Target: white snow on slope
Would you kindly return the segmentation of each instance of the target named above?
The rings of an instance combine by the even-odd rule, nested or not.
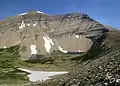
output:
[[[26,13],[17,14],[20,16],[25,15],[29,12],[25,12]],[[44,12],[38,11],[37,12],[37,13],[41,13],[44,14]]]
[[[6,46],[2,47],[5,48],[6,48]]]
[[[46,34],[47,39],[50,41],[51,45],[54,45],[53,40],[52,42],[52,38],[51,40]]]
[[[64,53],[68,53],[68,51],[64,50],[62,50],[64,49],[59,46],[59,50],[63,52]]]
[[[38,24],[36,23],[32,25],[34,26],[32,27],[34,27]]]
[[[31,71],[27,69],[20,68],[16,68],[22,71],[30,73]]]
[[[45,42],[44,46],[47,52],[49,53],[52,45],[54,45],[53,40],[52,42],[52,38],[51,40],[47,35],[43,37],[43,38]]]
[[[30,46],[31,50],[31,56],[33,54],[37,54],[36,45],[32,45]]]
[[[44,12],[38,11],[36,12],[41,13],[42,13]]]
[[[27,24],[27,26],[30,26],[30,24]]]
[[[27,13],[27,12],[19,14],[17,14],[21,16],[22,15],[26,15]]]
[[[25,28],[25,24],[23,20],[20,27],[19,25],[19,29]]]
[[[63,72],[54,72],[40,71],[35,71],[21,68],[17,68],[20,70],[30,73],[31,74],[26,76],[28,76],[30,81],[34,82],[39,81],[44,81],[48,79],[52,79],[49,77],[56,75],[58,75],[67,73],[69,73],[65,71]]]
[[[79,35],[76,35],[76,38],[79,38]]]

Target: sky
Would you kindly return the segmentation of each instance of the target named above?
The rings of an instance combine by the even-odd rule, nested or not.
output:
[[[87,14],[95,20],[106,25],[108,25],[116,28],[120,28],[120,0],[0,0],[0,20],[2,20],[10,16],[14,16],[21,13],[27,12],[33,10],[38,10],[43,12],[47,14],[53,15],[69,13],[76,12],[85,13]]]

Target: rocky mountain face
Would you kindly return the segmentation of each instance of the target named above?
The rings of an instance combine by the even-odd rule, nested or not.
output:
[[[10,17],[2,21],[0,21],[0,48],[7,48],[11,46],[19,45],[25,48],[24,52],[20,52],[23,58],[24,57],[28,57],[32,54],[49,54],[54,50],[58,50],[64,53],[73,52],[85,52],[88,50],[89,50],[93,43],[93,40],[97,39],[102,36],[106,31],[105,27],[103,25],[89,17],[87,14],[77,13],[73,13],[61,15],[48,15],[42,12],[38,11],[30,11],[32,12],[23,13],[13,17]]]
[[[55,85],[62,86],[120,86],[120,31],[114,28],[113,28],[106,26],[105,26],[109,31],[105,33],[106,34],[94,40],[93,45],[86,53],[82,54],[81,55],[77,57],[74,57],[70,60],[74,61],[75,59],[75,64],[72,63],[72,65],[69,74],[64,75],[56,78],[52,80],[41,83],[39,83],[36,85],[33,86],[57,86]],[[105,31],[107,30],[105,29],[104,29]],[[97,47],[96,45],[97,43]]]

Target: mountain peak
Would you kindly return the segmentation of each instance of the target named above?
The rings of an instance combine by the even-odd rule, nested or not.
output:
[[[31,14],[40,14],[38,13],[43,14],[44,14],[44,13],[40,11],[33,10],[28,12],[27,12],[19,14],[18,13],[19,16]]]
[[[39,11],[34,10],[30,11],[26,14],[33,14],[40,13],[44,14],[44,13],[40,11]]]

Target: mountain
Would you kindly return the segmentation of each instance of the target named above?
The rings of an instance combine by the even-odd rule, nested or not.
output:
[[[49,54],[54,50],[58,50],[64,53],[78,52],[85,52],[88,50],[89,50],[93,43],[93,39],[96,39],[102,36],[106,30],[105,29],[104,25],[103,25],[89,17],[87,14],[77,13],[72,13],[60,15],[49,15],[39,11],[30,11],[25,13],[24,13],[11,17],[9,17],[2,21],[0,21],[0,48],[8,48],[12,46],[19,45],[22,47],[24,47],[27,49],[23,52],[20,52],[23,58],[24,57],[28,57],[32,54],[41,54],[46,55],[44,54]]]
[[[68,66],[65,67],[67,67],[71,66],[71,68],[69,74],[64,75],[62,76],[58,76],[58,77],[48,81],[41,83],[36,84],[33,86],[57,86],[55,85],[62,86],[120,86],[120,30],[113,28],[109,26],[104,25],[104,27],[107,28],[103,30],[107,33],[105,33],[100,37],[94,40],[92,39],[93,40],[93,44],[89,50],[85,53],[76,57],[74,57],[70,60],[72,61],[76,61],[72,63],[72,65],[70,63]]]
[[[96,21],[91,18],[86,14],[78,13],[72,13],[60,15],[49,15],[39,11],[29,11],[31,12],[27,12],[11,17],[9,17],[2,21],[0,21],[0,71],[0,77],[4,80],[2,81],[9,80],[5,82],[9,82],[10,82],[11,78],[11,77],[17,81],[19,82],[20,81],[18,80],[30,82],[24,85],[28,86],[26,85],[33,86],[120,86],[120,32],[118,29],[110,27],[111,26],[104,25]],[[50,68],[54,71],[57,66],[57,69],[61,70],[61,68],[65,69],[70,72],[69,73],[52,79],[44,82],[38,82],[32,83],[27,80],[29,79],[25,77],[23,77],[27,75],[25,74],[21,77],[20,77],[22,73],[17,70],[18,67],[41,69],[42,65],[44,70],[46,68]],[[20,56],[24,58],[28,58],[29,57],[33,59],[34,57],[34,60],[37,56],[41,56],[41,59],[36,64],[29,62],[29,60],[25,61],[20,59]],[[52,53],[57,52],[59,52],[55,55]],[[1,83],[5,84],[4,83],[4,82],[0,82]],[[73,54],[77,54],[78,55],[73,55]],[[15,81],[11,83],[13,84]],[[21,85],[21,83],[18,84]],[[83,52],[85,53],[80,53]],[[12,73],[11,71],[12,68]]]

